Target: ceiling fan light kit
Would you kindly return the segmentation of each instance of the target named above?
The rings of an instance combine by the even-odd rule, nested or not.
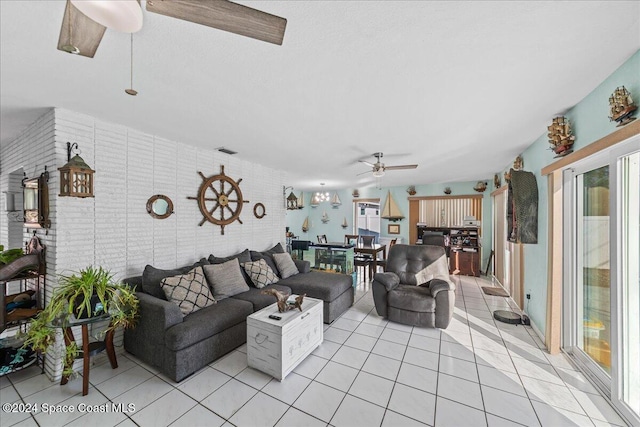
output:
[[[89,18],[98,23],[106,27],[120,32],[133,33],[138,31],[142,28],[143,20],[143,15],[140,5],[137,0],[121,0],[117,1],[107,0],[70,0],[73,5],[81,12]]]
[[[376,152],[371,155],[376,158],[376,162],[372,163],[363,159],[357,160],[371,167],[372,176],[376,178],[380,178],[384,176],[386,170],[416,169],[418,165],[417,164],[409,165],[403,165],[387,166],[383,163],[381,161],[383,154],[382,152]],[[367,172],[361,173],[363,174]]]
[[[287,20],[283,18],[226,0],[207,1],[197,0],[173,0],[169,1],[159,0],[154,1],[148,0],[146,4],[146,11],[190,22],[276,44],[282,46]],[[57,48],[63,51],[93,58],[107,28],[130,33],[139,31],[143,24],[143,15],[140,2],[136,0],[67,0]]]

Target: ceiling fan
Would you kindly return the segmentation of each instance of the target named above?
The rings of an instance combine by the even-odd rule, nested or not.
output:
[[[383,156],[383,152],[377,152],[372,154],[376,159],[376,163],[372,163],[362,159],[358,160],[360,162],[372,167],[372,175],[377,178],[383,176],[386,170],[394,170],[413,169],[417,168],[418,164],[406,165],[384,166],[386,165],[380,161]],[[368,172],[364,172],[358,175],[361,175]]]
[[[282,44],[287,21],[283,18],[245,6],[225,0],[202,1],[198,0],[146,0],[147,11],[207,26],[279,45]],[[142,14],[140,0],[67,0],[57,48],[63,51],[93,58],[107,28],[133,33],[142,27]]]

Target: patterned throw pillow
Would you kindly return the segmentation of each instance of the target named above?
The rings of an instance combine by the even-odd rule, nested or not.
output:
[[[257,288],[262,288],[270,284],[277,283],[279,279],[272,269],[269,267],[264,259],[259,259],[258,261],[248,262],[243,263],[242,266],[246,273],[250,276],[253,283]]]
[[[197,267],[186,274],[162,279],[161,286],[166,296],[168,301],[172,301],[178,305],[183,315],[187,315],[206,307],[217,303],[213,296],[205,278],[202,267]]]
[[[290,254],[285,252],[286,253],[279,253],[273,254],[273,258],[275,262],[280,273],[281,278],[284,279],[299,273],[299,271],[297,267],[293,261]]]

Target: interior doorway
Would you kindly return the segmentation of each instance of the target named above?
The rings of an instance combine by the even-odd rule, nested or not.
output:
[[[381,230],[380,207],[380,198],[375,199],[354,199],[354,227],[353,234],[356,234],[360,236],[375,236],[375,243],[379,243]]]

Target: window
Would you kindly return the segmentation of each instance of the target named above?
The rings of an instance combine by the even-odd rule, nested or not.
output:
[[[430,227],[453,227],[463,225],[464,217],[469,216],[474,216],[478,221],[482,221],[482,196],[437,197],[426,197],[419,201],[419,222],[425,224]]]

